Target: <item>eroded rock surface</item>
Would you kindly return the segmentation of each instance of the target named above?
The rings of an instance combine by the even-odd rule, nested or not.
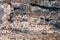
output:
[[[2,0],[4,1],[1,0],[0,3],[0,40],[60,40],[60,9],[57,10],[58,7],[59,9],[60,8],[60,4],[58,0],[50,0],[52,1],[48,0]],[[34,6],[30,5],[30,3],[34,3],[39,5],[43,7]],[[47,9],[44,7],[49,7]],[[57,9],[55,10],[54,11],[55,8]],[[49,9],[50,8],[52,9]]]

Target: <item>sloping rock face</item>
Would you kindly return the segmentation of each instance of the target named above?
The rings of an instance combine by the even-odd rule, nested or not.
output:
[[[0,40],[60,40],[60,4],[59,0],[0,0]],[[29,5],[32,4],[34,5]]]

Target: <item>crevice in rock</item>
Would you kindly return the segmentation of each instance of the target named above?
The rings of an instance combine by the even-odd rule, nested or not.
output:
[[[34,3],[30,3],[31,6],[35,6],[39,7],[43,9],[47,9],[51,11],[55,11],[60,10],[60,8],[54,7],[48,7],[44,6]]]

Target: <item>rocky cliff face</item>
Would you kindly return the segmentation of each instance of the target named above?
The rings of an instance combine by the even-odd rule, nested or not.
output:
[[[2,0],[4,1],[0,0],[0,40],[59,40],[60,38],[60,2],[57,0]]]

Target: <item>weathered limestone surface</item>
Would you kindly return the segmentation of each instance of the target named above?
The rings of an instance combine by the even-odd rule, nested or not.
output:
[[[60,40],[60,10],[54,10],[50,9],[52,10],[41,8],[42,7],[34,6],[30,5],[30,3],[34,3],[38,4],[42,6],[51,7],[55,7],[60,8],[60,2],[57,0],[51,0],[53,1],[45,0],[0,0],[1,1],[0,4],[0,40]]]

